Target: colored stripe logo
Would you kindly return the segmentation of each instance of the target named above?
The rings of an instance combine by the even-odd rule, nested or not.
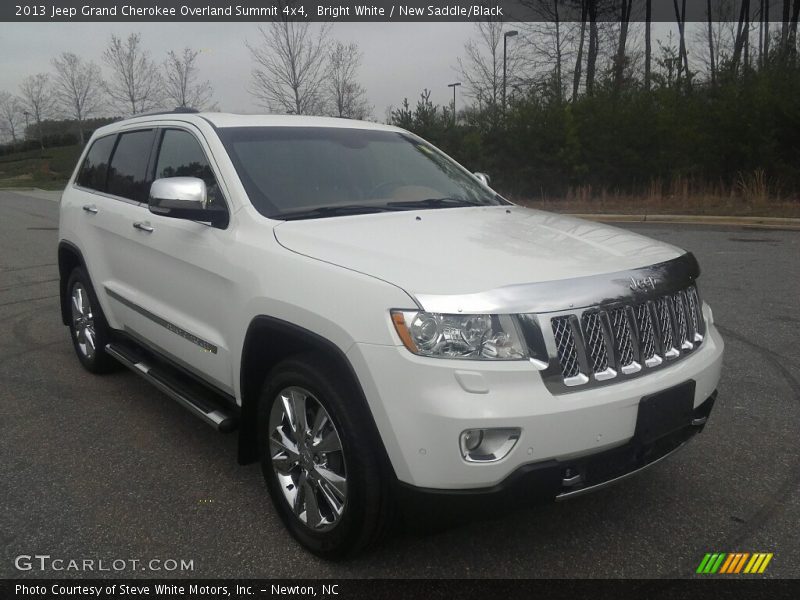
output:
[[[773,556],[773,553],[707,553],[697,568],[696,573],[701,574],[759,574],[764,573]]]

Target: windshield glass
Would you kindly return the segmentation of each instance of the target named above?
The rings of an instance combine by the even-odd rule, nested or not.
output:
[[[241,127],[220,129],[219,133],[253,205],[262,214],[271,218],[312,218],[391,210],[403,210],[416,207],[443,208],[454,206],[506,204],[501,198],[478,182],[467,172],[432,146],[407,134],[398,132],[340,128],[304,127]]]

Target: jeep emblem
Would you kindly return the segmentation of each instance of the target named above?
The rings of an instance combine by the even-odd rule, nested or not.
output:
[[[630,276],[630,289],[634,291],[645,291],[649,289],[656,289],[656,281],[654,277],[650,276],[644,278],[638,279]]]

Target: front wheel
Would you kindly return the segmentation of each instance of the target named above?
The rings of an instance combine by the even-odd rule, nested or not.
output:
[[[357,552],[381,537],[389,520],[388,476],[381,463],[377,437],[371,418],[354,392],[321,357],[309,355],[284,361],[273,369],[263,388],[259,406],[259,440],[262,469],[273,503],[286,526],[296,539],[313,553],[329,559],[340,559]]]

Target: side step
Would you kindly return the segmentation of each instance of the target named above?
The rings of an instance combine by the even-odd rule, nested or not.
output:
[[[163,364],[159,361],[147,357],[134,346],[121,342],[113,342],[105,346],[105,351],[131,370],[139,375],[208,424],[222,432],[229,432],[236,428],[236,417],[222,405],[217,395],[210,390],[205,389],[177,370]]]

